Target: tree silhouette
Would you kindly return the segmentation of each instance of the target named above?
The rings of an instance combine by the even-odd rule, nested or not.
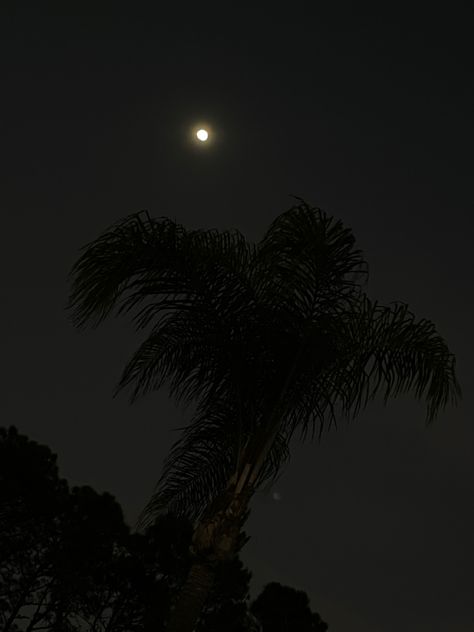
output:
[[[19,434],[15,427],[0,428],[0,622],[5,632],[18,630],[17,623],[25,617],[25,609],[29,612],[33,621],[50,620],[52,611],[55,606],[50,590],[55,580],[50,558],[51,544],[57,543],[57,526],[56,517],[63,512],[67,499],[67,485],[58,478],[55,456],[45,446],[41,446]]]
[[[271,583],[266,585],[262,592],[251,605],[251,611],[258,619],[262,625],[263,632],[324,632],[329,628],[317,613],[311,612],[308,597],[305,592],[277,583]]]
[[[65,480],[59,478],[56,463],[56,458],[46,446],[42,446],[20,434],[15,427],[0,428],[0,626],[3,632],[47,630],[58,632],[101,632],[106,630],[113,632],[159,629],[157,622],[163,621],[169,599],[166,585],[155,582],[157,542],[151,544],[144,535],[131,535],[123,520],[121,508],[110,494],[99,494],[89,487],[75,487],[70,491]],[[144,622],[154,614],[154,618],[147,629]],[[161,609],[156,613],[157,604]]]
[[[210,592],[219,563],[236,555],[242,543],[240,532],[248,514],[250,500],[258,487],[276,475],[288,458],[291,439],[297,431],[303,438],[321,433],[341,416],[353,418],[380,392],[385,402],[391,397],[408,390],[426,401],[428,423],[448,402],[455,402],[459,394],[454,358],[430,321],[416,319],[405,304],[382,306],[365,295],[367,265],[350,230],[320,210],[301,202],[275,219],[259,244],[249,244],[238,231],[188,230],[168,218],[152,219],[147,212],[127,216],[86,247],[71,271],[73,283],[68,306],[75,326],[98,325],[117,308],[119,314],[132,312],[136,329],[150,328],[148,335],[126,367],[116,391],[133,384],[132,399],[166,385],[177,402],[196,402],[197,410],[171,451],[154,494],[142,516],[141,526],[152,523],[160,513],[170,510],[193,520],[193,563],[176,605],[171,610],[168,627],[171,632],[192,632]]]
[[[193,531],[191,523],[186,519],[164,514],[143,533],[131,533],[124,523],[121,508],[110,494],[98,494],[89,486],[69,488],[65,480],[59,478],[55,456],[48,448],[29,439],[13,427],[0,429],[0,621],[4,632],[47,630],[51,632],[155,632],[163,629],[171,596],[177,592],[185,581],[192,562],[189,549]],[[198,632],[251,632],[260,629],[250,613],[248,604],[250,573],[237,557],[221,564],[217,570],[217,577],[198,627]]]

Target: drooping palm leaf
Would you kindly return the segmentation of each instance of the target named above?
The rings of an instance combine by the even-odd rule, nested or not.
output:
[[[201,406],[173,446],[166,460],[158,483],[150,501],[140,517],[139,526],[143,527],[155,520],[158,515],[169,511],[177,515],[184,515],[194,521],[198,520],[207,507],[225,490],[233,474],[239,471],[239,460],[250,436],[249,427],[245,425],[234,402],[221,401],[219,407],[215,406],[210,411]],[[282,466],[289,458],[288,439],[283,433],[278,433],[262,469],[263,480],[274,479],[280,471]]]
[[[359,342],[359,350],[353,354],[347,372],[353,385],[346,407],[356,414],[368,399],[372,399],[382,388],[384,401],[401,393],[413,392],[417,399],[425,398],[427,407],[427,423],[431,422],[439,411],[445,408],[448,403],[455,404],[460,395],[460,389],[455,372],[455,359],[444,340],[437,332],[434,324],[426,319],[417,320],[406,304],[395,303],[391,306],[382,306],[364,297],[360,304],[358,312],[350,315],[346,322],[350,329],[351,337]]]
[[[68,305],[75,325],[81,327],[90,324],[96,327],[117,306],[119,313],[128,312],[152,296],[156,302],[136,314],[136,324],[140,328],[145,326],[163,309],[184,309],[193,307],[198,303],[207,310],[218,309],[221,295],[233,296],[241,299],[244,293],[241,283],[246,277],[240,272],[245,270],[252,255],[252,249],[238,231],[219,233],[215,231],[188,231],[180,225],[166,218],[152,219],[146,211],[129,216],[118,222],[96,240],[86,245],[81,256],[73,267],[69,277],[73,279],[72,289]]]
[[[252,288],[245,277],[253,249],[237,231],[220,234],[216,231],[187,231],[181,226],[165,218],[154,220],[139,213],[126,218],[86,247],[70,274],[74,281],[68,306],[75,326],[82,327],[88,323],[97,326],[116,307],[119,314],[134,311],[133,321],[139,330],[153,324],[152,332],[128,364],[119,383],[118,390],[135,381],[132,400],[151,389],[158,388],[170,379],[172,392],[180,399],[188,400],[217,388],[225,377],[227,366],[218,366],[229,332],[224,326],[227,319],[243,312],[253,301]]]
[[[287,303],[299,317],[311,317],[316,306],[334,309],[345,305],[346,301],[358,296],[367,278],[367,264],[362,255],[361,251],[355,248],[355,239],[351,231],[343,226],[342,222],[336,221],[318,208],[312,208],[303,202],[278,216],[272,223],[258,246],[257,256],[258,266],[267,271],[264,278],[266,282],[262,298],[270,301],[270,305],[276,307],[275,296],[269,290],[269,285],[277,289],[277,297]]]

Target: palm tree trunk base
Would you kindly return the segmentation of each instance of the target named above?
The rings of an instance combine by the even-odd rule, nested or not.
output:
[[[166,627],[166,632],[193,632],[205,604],[214,581],[215,571],[211,565],[198,562],[192,566],[185,583],[179,594],[177,599],[170,612]]]

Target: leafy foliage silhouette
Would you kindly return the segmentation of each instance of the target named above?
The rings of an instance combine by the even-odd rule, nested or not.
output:
[[[306,593],[273,581],[266,585],[261,593],[251,605],[251,610],[261,623],[264,632],[288,632],[294,630],[301,632],[325,632],[328,628],[327,624],[323,621],[318,614],[311,611]]]
[[[71,491],[65,480],[59,478],[55,457],[46,446],[42,446],[20,434],[15,427],[0,430],[0,622],[2,631],[7,632],[43,630],[81,632],[85,630],[92,632],[146,630],[146,619],[161,602],[161,619],[167,606],[165,586],[157,585],[154,576],[142,559],[143,553],[156,555],[154,547],[148,551],[145,536],[131,535],[123,520],[121,508],[110,494],[99,494],[89,487],[74,487]],[[154,620],[151,629],[158,629]]]
[[[248,243],[239,231],[189,230],[167,218],[152,219],[146,211],[127,216],[86,247],[71,271],[72,289],[68,306],[75,326],[98,325],[115,310],[120,314],[130,314],[137,330],[148,328],[150,332],[126,366],[115,393],[132,385],[131,400],[167,385],[176,402],[197,404],[195,413],[170,452],[155,492],[141,516],[140,526],[147,526],[166,510],[189,518],[194,523],[193,552],[196,560],[168,626],[171,631],[191,631],[208,594],[218,562],[233,557],[243,544],[240,531],[247,516],[250,499],[259,486],[275,478],[289,458],[291,438],[299,431],[302,439],[321,434],[341,417],[353,418],[380,393],[384,400],[409,391],[426,401],[428,424],[449,403],[455,404],[461,392],[455,374],[455,358],[431,321],[417,319],[403,303],[382,306],[365,295],[368,267],[351,231],[319,209],[301,201],[275,219],[258,245]]]
[[[74,487],[71,491],[65,480],[59,478],[55,457],[48,448],[20,435],[14,426],[0,429],[0,622],[2,632],[36,631],[65,632],[149,632],[162,630],[172,595],[184,584],[192,561],[189,551],[193,530],[190,521],[167,514],[161,518],[143,534],[131,533],[123,521],[121,508],[110,494],[99,495],[90,487]],[[249,632],[260,629],[257,617],[252,618],[248,605],[250,573],[237,557],[221,565],[207,605],[199,623],[198,632],[215,632],[224,629],[234,632]]]

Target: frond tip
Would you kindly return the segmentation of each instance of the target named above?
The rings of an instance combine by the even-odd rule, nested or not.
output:
[[[391,306],[382,306],[364,297],[356,314],[352,314],[345,324],[350,328],[350,338],[358,343],[348,364],[347,376],[352,384],[351,396],[347,402],[355,414],[381,390],[385,403],[389,398],[402,393],[413,392],[417,399],[425,398],[427,407],[427,423],[432,422],[438,413],[449,404],[455,405],[460,398],[461,392],[455,370],[455,357],[450,351],[445,341],[437,332],[434,324],[426,319],[417,320],[406,304],[396,303]]]

